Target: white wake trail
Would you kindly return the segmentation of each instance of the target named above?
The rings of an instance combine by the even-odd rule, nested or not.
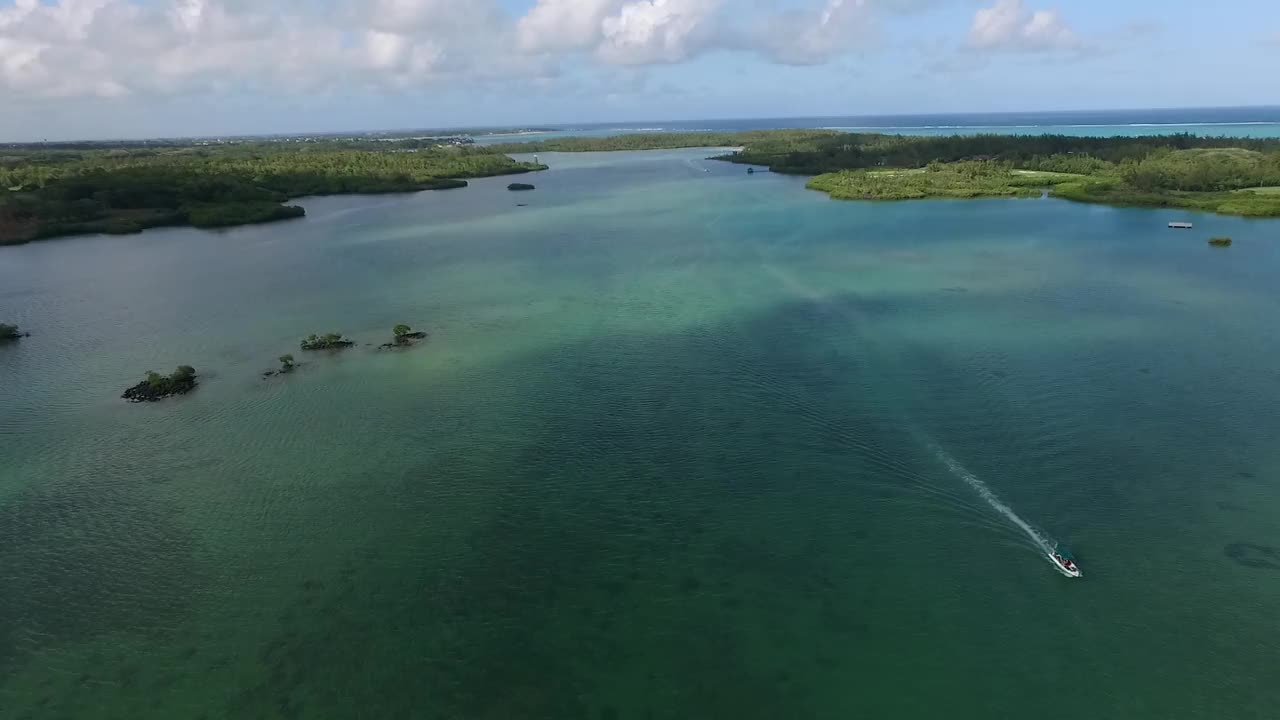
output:
[[[947,452],[934,443],[929,443],[930,448],[937,458],[941,461],[955,474],[963,480],[979,494],[991,507],[1004,516],[1020,529],[1043,551],[1047,554],[1055,551],[1056,545],[1017,514],[1010,506],[1005,503],[979,478],[969,471]]]
[[[986,484],[930,438],[918,429],[912,428],[911,434],[929,448],[938,459],[975,491],[992,508],[1002,515],[1023,532],[1047,558],[1057,551],[1057,543],[1042,533],[1022,518],[1008,505],[999,498]],[[763,268],[786,286],[812,301],[818,303],[825,301],[822,293],[802,281],[761,257],[760,261]],[[911,428],[911,423],[904,420],[904,424]],[[1063,572],[1054,562],[1055,568]]]

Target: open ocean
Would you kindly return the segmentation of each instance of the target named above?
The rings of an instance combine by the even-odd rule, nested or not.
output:
[[[818,128],[854,132],[930,135],[993,133],[998,134],[1059,134],[1089,136],[1146,135],[1181,133],[1215,136],[1260,137],[1280,137],[1280,107],[1218,108],[1010,113],[903,115],[707,120],[668,122],[608,123],[558,127],[554,132],[506,133],[476,137],[479,144],[550,139],[561,137],[604,137],[634,133],[715,131],[720,132],[788,128]]]

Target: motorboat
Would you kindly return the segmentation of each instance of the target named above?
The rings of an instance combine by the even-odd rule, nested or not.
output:
[[[1082,572],[1072,556],[1068,551],[1060,547],[1057,547],[1048,552],[1048,556],[1051,561],[1060,572],[1069,577],[1076,578],[1082,577]]]

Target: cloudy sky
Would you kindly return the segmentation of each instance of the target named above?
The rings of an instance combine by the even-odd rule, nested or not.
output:
[[[754,0],[0,0],[0,140],[310,131],[710,118],[1280,104],[1280,0]]]

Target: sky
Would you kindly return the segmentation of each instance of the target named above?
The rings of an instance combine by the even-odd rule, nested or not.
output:
[[[0,140],[13,141],[491,126],[541,126],[591,122],[1127,108],[1280,105],[1280,0],[777,0],[0,0]]]

